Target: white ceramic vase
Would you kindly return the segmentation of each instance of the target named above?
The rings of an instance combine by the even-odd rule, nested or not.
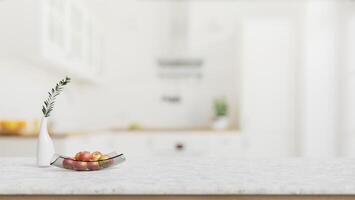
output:
[[[40,167],[46,167],[50,166],[50,163],[55,152],[53,142],[48,133],[47,124],[47,117],[43,117],[41,122],[40,131],[38,136],[37,147],[37,165]]]
[[[221,116],[219,117],[218,117],[214,120],[213,125],[213,129],[218,130],[224,130],[228,128],[229,124],[229,120],[227,116]]]

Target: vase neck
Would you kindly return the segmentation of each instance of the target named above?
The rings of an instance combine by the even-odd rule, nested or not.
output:
[[[43,122],[47,122],[48,118],[49,117],[42,117],[41,121]]]
[[[47,133],[48,132],[47,127],[47,117],[43,117],[41,121],[40,132],[41,133]]]

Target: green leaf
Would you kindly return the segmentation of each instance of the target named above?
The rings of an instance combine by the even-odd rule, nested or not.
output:
[[[48,91],[48,98],[44,101],[44,105],[42,107],[42,113],[43,113],[45,117],[49,117],[51,112],[54,108],[56,98],[63,90],[63,86],[70,82],[71,79],[67,76],[66,77],[66,78],[61,80],[57,83],[56,84],[54,88],[53,87],[49,93]]]

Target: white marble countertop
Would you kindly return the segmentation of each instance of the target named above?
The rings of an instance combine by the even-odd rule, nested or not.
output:
[[[126,162],[113,168],[100,171],[88,172],[76,172],[53,167],[45,168],[39,168],[35,166],[35,159],[27,158],[2,158],[0,169],[0,195],[9,194],[355,194],[355,160],[346,159],[330,160],[309,160],[299,159],[277,160],[254,160],[212,157],[190,157],[161,158],[128,158]]]

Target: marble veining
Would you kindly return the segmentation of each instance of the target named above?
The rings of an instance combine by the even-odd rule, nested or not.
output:
[[[53,167],[45,168],[36,167],[34,158],[2,158],[0,169],[0,194],[355,194],[355,160],[347,159],[313,160],[297,159],[269,160],[211,157],[207,156],[201,157],[140,157],[130,158],[125,162],[113,168],[100,171],[88,172],[76,172]]]

